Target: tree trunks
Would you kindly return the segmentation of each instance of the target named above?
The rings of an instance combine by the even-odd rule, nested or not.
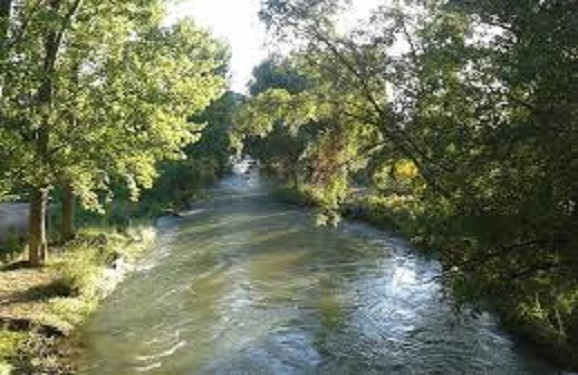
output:
[[[47,258],[47,225],[46,225],[48,192],[49,190],[48,177],[45,162],[46,164],[48,158],[49,136],[48,111],[52,104],[52,79],[46,78],[39,91],[39,106],[40,110],[43,115],[43,121],[37,132],[36,147],[37,160],[40,173],[37,184],[31,188],[30,205],[29,242],[29,260],[31,265],[35,266],[39,266],[44,264]]]
[[[75,232],[73,223],[74,219],[74,191],[72,187],[70,177],[61,177],[62,185],[62,205],[60,233],[60,240],[63,244],[75,238]],[[77,128],[78,124],[76,111],[77,105],[76,99],[70,107],[69,119],[71,132],[72,131]],[[71,81],[75,86],[79,85],[80,62],[75,61],[71,70]]]
[[[75,233],[73,224],[74,208],[74,193],[72,187],[69,183],[65,183],[63,187],[62,202],[62,215],[61,232],[60,239],[62,243],[64,243],[71,240],[75,237]]]
[[[46,224],[48,197],[48,188],[45,187],[41,188],[32,188],[30,199],[29,233],[29,261],[32,266],[40,266],[44,264],[47,258],[47,247],[48,249]]]

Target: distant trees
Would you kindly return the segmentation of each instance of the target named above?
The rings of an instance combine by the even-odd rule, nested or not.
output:
[[[126,1],[119,3],[85,0],[53,0],[45,2],[14,1],[11,12],[2,11],[2,24],[7,36],[1,45],[3,94],[0,100],[1,182],[17,181],[28,186],[30,202],[29,251],[31,264],[42,264],[47,256],[46,219],[48,194],[54,186],[61,185],[64,192],[62,237],[65,241],[73,235],[72,216],[72,197],[77,195],[86,207],[98,209],[109,194],[109,183],[114,178],[124,179],[136,199],[140,187],[150,187],[156,175],[155,168],[157,161],[182,157],[182,148],[197,139],[201,128],[187,121],[190,115],[202,110],[223,91],[225,80],[220,71],[227,62],[226,49],[206,32],[199,29],[189,19],[171,26],[163,26],[164,7],[161,1],[153,0]]]

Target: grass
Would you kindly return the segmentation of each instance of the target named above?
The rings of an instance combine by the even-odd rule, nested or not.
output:
[[[0,374],[9,373],[11,368],[20,373],[71,373],[71,366],[62,358],[67,356],[60,343],[94,311],[102,300],[108,296],[127,273],[131,271],[131,266],[137,258],[154,240],[154,230],[149,227],[137,227],[120,232],[111,229],[97,228],[84,229],[79,232],[77,238],[61,248],[53,250],[52,258],[44,268],[36,269],[9,267],[0,272],[0,321],[11,322],[0,330]]]
[[[154,231],[144,228],[136,229],[132,228],[121,234],[113,231],[96,230],[92,229],[81,232],[78,238],[67,246],[63,254],[52,261],[49,265],[58,276],[57,283],[62,290],[68,291],[67,295],[51,299],[48,304],[50,315],[54,320],[54,324],[65,331],[70,331],[84,320],[115,287],[129,269],[122,269],[122,267],[110,268],[122,259],[124,264],[133,264],[139,254],[147,248],[154,238]]]
[[[27,339],[27,334],[20,332],[14,332],[2,329],[0,331],[0,363],[2,363],[1,361],[5,361],[15,357],[18,353],[19,348],[23,346]]]

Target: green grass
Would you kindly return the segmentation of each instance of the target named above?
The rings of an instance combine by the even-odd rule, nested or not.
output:
[[[13,332],[1,329],[0,330],[0,361],[9,359],[14,357],[18,355],[18,352],[23,346],[26,342],[28,334],[20,332]]]
[[[25,348],[28,337],[28,333],[17,332],[13,332],[2,329],[0,329],[0,375],[8,375],[12,373],[13,366],[9,363],[15,360]]]
[[[38,272],[48,272],[53,276],[42,285],[38,285],[33,288],[44,291],[45,295],[38,295],[34,301],[36,310],[33,317],[26,317],[36,324],[48,327],[53,331],[68,335],[77,327],[85,322],[87,318],[112,291],[134,264],[139,255],[151,245],[155,236],[155,231],[150,227],[136,227],[120,231],[108,228],[90,228],[81,230],[76,239],[55,251],[46,267]],[[42,330],[25,332],[12,332],[0,329],[0,375],[8,374],[12,366],[19,373],[60,373],[61,369],[70,369],[70,364],[63,360],[58,339],[43,334]],[[114,269],[112,265],[117,259],[123,259],[124,268]]]
[[[112,270],[111,265],[118,259],[122,259],[125,264],[133,264],[136,259],[154,240],[154,230],[146,227],[128,229],[121,233],[111,229],[91,228],[80,231],[77,238],[65,246],[63,254],[50,262],[48,266],[58,275],[56,282],[62,290],[68,291],[67,296],[52,298],[49,302],[50,320],[57,326],[65,331],[69,331],[83,322],[105,297],[114,289],[126,270]]]

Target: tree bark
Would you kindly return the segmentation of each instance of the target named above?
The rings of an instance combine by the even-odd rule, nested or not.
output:
[[[32,186],[30,200],[29,245],[29,261],[32,266],[40,266],[44,264],[47,258],[47,250],[48,246],[46,232],[47,232],[46,223],[49,180],[46,169],[48,160],[49,141],[50,137],[49,128],[49,119],[53,101],[53,80],[54,68],[59,47],[57,32],[51,30],[46,35],[44,39],[44,45],[45,53],[43,71],[44,76],[38,91],[37,100],[38,111],[41,115],[42,121],[36,133],[36,159],[40,172],[36,183]],[[55,9],[58,7],[58,1],[54,1],[49,4]]]
[[[29,238],[29,255],[31,264],[36,266],[44,263],[47,257],[47,249],[46,222],[48,193],[51,179],[50,170],[49,144],[51,127],[50,116],[52,110],[54,97],[54,82],[55,68],[59,51],[65,34],[69,27],[72,19],[80,7],[82,0],[75,0],[68,10],[58,28],[51,25],[45,30],[44,38],[44,53],[42,75],[42,79],[37,96],[37,108],[42,120],[36,134],[36,161],[40,170],[37,180],[31,190]],[[47,6],[56,13],[60,11],[63,4],[63,0],[49,0]]]
[[[62,215],[61,232],[60,239],[63,244],[75,238],[75,232],[73,224],[74,208],[74,193],[71,185],[68,182],[63,185],[62,208]]]
[[[29,230],[29,261],[32,266],[41,266],[47,261],[47,250],[48,246],[47,242],[46,229],[47,204],[48,198],[48,189],[44,187],[45,188],[33,188],[31,192],[30,201]]]

